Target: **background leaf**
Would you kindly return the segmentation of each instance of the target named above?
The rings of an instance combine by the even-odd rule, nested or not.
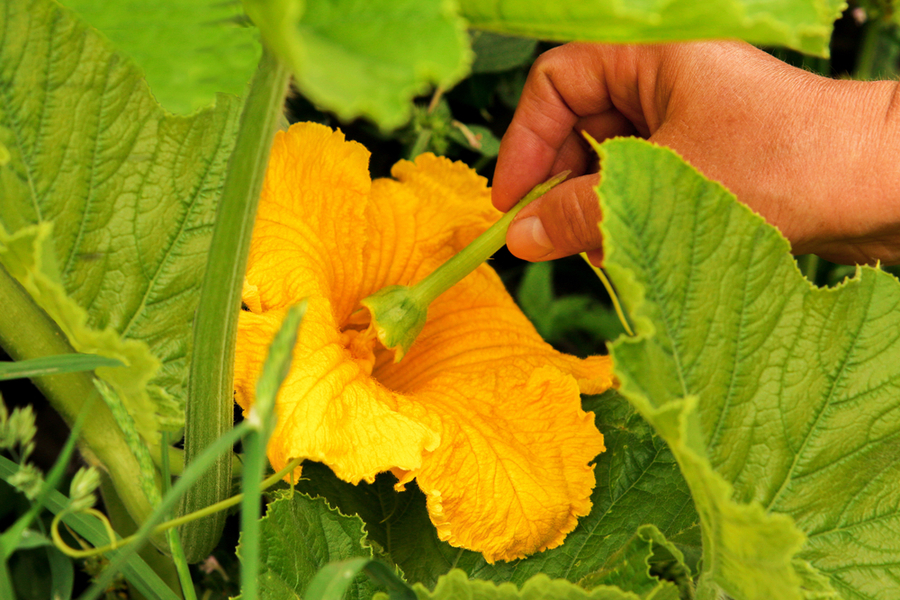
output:
[[[688,480],[704,525],[704,569],[734,598],[795,597],[812,592],[816,571],[829,577],[831,587],[845,599],[886,597],[895,593],[900,554],[900,488],[896,485],[900,464],[900,283],[890,274],[864,266],[854,279],[832,289],[815,289],[797,270],[786,239],[717,184],[708,181],[671,151],[637,140],[614,140],[601,145],[604,175],[600,188],[608,270],[639,330],[639,337],[619,340],[612,349],[623,392],[669,442]],[[794,553],[816,570],[797,573],[799,562],[785,563]],[[792,532],[791,516],[805,536]]]
[[[312,101],[333,112],[344,122],[360,116],[369,117],[386,130],[405,124],[411,113],[411,101],[414,96],[425,92],[431,84],[448,86],[464,76],[472,58],[463,21],[457,16],[452,4],[443,0],[338,0],[334,2],[301,2],[297,0],[244,0],[247,10],[274,51],[292,67],[297,88]]]
[[[72,303],[87,311],[87,329],[116,331],[127,341],[144,343],[162,366],[149,382],[146,392],[157,406],[175,406],[168,411],[169,427],[178,427],[190,353],[190,329],[220,188],[233,140],[239,104],[236,98],[220,96],[216,107],[187,118],[167,116],[154,101],[134,64],[111,51],[108,43],[49,0],[3,1],[0,17],[0,141],[10,151],[10,162],[0,169],[0,224],[13,234],[26,226],[53,223],[53,234],[40,266],[51,280],[56,276]],[[55,291],[51,298],[62,306],[68,301]],[[135,367],[135,356],[124,361]]]
[[[173,113],[186,114],[214,103],[218,92],[241,95],[261,55],[258,31],[247,23],[239,0],[156,0],[152,2],[141,0],[63,0],[63,4],[72,9],[110,40],[116,48],[133,60],[144,74],[154,96],[165,109]]]
[[[367,541],[362,521],[357,516],[345,516],[327,505],[324,499],[312,499],[302,493],[286,491],[278,494],[276,500],[270,503],[265,517],[260,522],[260,562],[262,569],[259,575],[260,597],[269,600],[303,598],[307,587],[317,572],[328,563],[358,557],[371,558],[375,556]],[[375,591],[366,576],[360,575],[345,598],[368,600]]]
[[[461,13],[473,27],[511,35],[525,36],[562,41],[585,40],[609,42],[652,42],[701,39],[740,38],[756,44],[784,46],[812,54],[827,55],[832,26],[845,4],[840,0],[789,0],[758,2],[747,0],[709,0],[702,2],[690,0],[612,0],[585,2],[581,0],[565,0],[553,2],[538,0],[460,0]]]
[[[584,340],[592,342],[598,339],[613,340],[624,333],[624,329],[615,312],[599,303],[595,298],[586,294],[559,296],[555,293],[553,277],[555,261],[531,263],[527,266],[516,296],[519,305],[545,340],[563,350],[581,355],[592,348],[579,348],[576,344],[578,333],[583,334]],[[592,276],[588,267],[583,265],[584,278]]]
[[[584,578],[579,582],[579,586],[590,589],[603,585],[614,585],[637,594],[643,598],[652,598],[656,600],[678,600],[681,596],[678,588],[673,582],[661,580],[650,572],[655,549],[659,549],[670,559],[674,567],[680,567],[683,576],[682,580],[689,587],[689,570],[684,566],[682,553],[664,538],[657,528],[651,525],[642,525],[631,539],[626,542],[619,550],[608,558],[600,570]]]
[[[593,508],[589,516],[582,518],[562,546],[516,561],[489,565],[478,553],[453,547],[439,540],[426,511],[424,496],[410,484],[407,492],[397,493],[392,489],[396,479],[390,474],[379,475],[374,484],[353,486],[337,479],[327,467],[314,463],[304,464],[304,478],[297,487],[313,494],[320,494],[345,514],[358,514],[365,521],[370,541],[379,546],[403,571],[408,581],[421,583],[430,588],[436,584],[438,577],[456,566],[472,577],[521,585],[537,573],[577,581],[604,567],[608,558],[630,541],[641,524],[653,523],[689,556],[696,557],[699,552],[699,523],[686,486],[668,449],[639,415],[614,391],[603,395],[586,399],[585,409],[594,411],[599,429],[604,434],[607,451],[597,457],[595,471],[597,486],[592,496]]]
[[[534,39],[506,36],[484,31],[472,31],[471,36],[472,50],[475,56],[471,69],[472,73],[490,73],[508,70],[524,65],[532,60],[538,43]]]

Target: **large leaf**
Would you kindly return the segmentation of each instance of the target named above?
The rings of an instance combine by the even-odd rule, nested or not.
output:
[[[163,107],[174,113],[185,114],[212,104],[218,92],[241,95],[261,54],[257,31],[253,27],[242,26],[243,11],[239,0],[115,0],[62,0],[64,5],[76,11],[91,25],[107,36],[117,49],[132,58],[143,72],[154,95]]]
[[[295,600],[302,597],[316,573],[328,563],[357,557],[372,558],[374,554],[367,541],[362,521],[357,516],[345,516],[331,507],[322,499],[312,499],[301,493],[281,492],[275,501],[269,504],[266,516],[260,521],[260,566],[259,583],[260,597],[266,600]],[[374,590],[368,578],[361,574],[346,597],[361,600],[371,598]]]
[[[492,582],[469,579],[465,572],[455,569],[440,578],[434,590],[429,592],[423,585],[415,585],[414,589],[420,600],[455,600],[464,598],[474,600],[640,600],[638,596],[607,585],[588,591],[565,580],[552,580],[545,575],[538,575],[530,579],[519,590],[514,584],[508,583],[498,585]]]
[[[7,253],[2,262],[68,334],[75,348],[121,359],[137,374],[123,381],[111,381],[133,411],[145,437],[151,435],[155,423],[143,421],[149,402],[163,415],[166,428],[178,428],[191,345],[190,329],[224,171],[233,142],[239,104],[236,98],[220,96],[217,106],[188,118],[167,116],[155,102],[134,64],[113,52],[106,41],[49,0],[1,0],[0,17],[0,144],[7,148],[11,159],[0,170],[0,226],[17,239],[18,254]],[[85,337],[95,344],[89,348],[75,341]]]
[[[622,392],[669,442],[691,487],[703,524],[705,582],[720,585],[734,598],[797,598],[801,593],[827,595],[820,573],[844,599],[895,596],[900,560],[900,388],[900,283],[890,274],[864,266],[853,279],[833,289],[816,289],[798,272],[785,239],[720,186],[705,179],[672,152],[638,140],[614,140],[600,146],[604,174],[600,187],[607,267],[638,329],[638,337],[617,341],[612,350]]]
[[[652,42],[703,39],[740,38],[757,44],[785,46],[809,53],[827,55],[833,22],[846,4],[841,0],[704,0],[565,0],[550,2],[539,0],[460,0],[461,12],[472,26],[501,33],[562,41],[585,40],[608,42]]]
[[[243,0],[247,11],[259,27],[266,41],[292,68],[298,88],[311,100],[336,113],[343,121],[366,115],[387,129],[405,124],[411,113],[411,98],[428,90],[430,84],[448,86],[464,76],[471,58],[464,22],[457,16],[452,3],[442,0],[338,0],[330,2],[303,2],[299,0]]]
[[[312,463],[304,466],[304,479],[298,486],[307,492],[322,495],[346,514],[359,514],[366,523],[369,539],[383,548],[402,569],[408,581],[434,587],[438,577],[454,567],[462,569],[472,577],[521,585],[537,573],[577,581],[606,567],[610,557],[630,542],[638,527],[651,522],[688,554],[696,555],[699,549],[698,519],[685,483],[670,452],[642,418],[614,391],[601,396],[588,398],[585,408],[595,412],[598,426],[604,435],[607,451],[597,458],[595,469],[597,487],[592,496],[593,508],[591,514],[581,520],[562,546],[514,562],[489,564],[478,553],[455,548],[439,540],[426,511],[424,495],[413,489],[398,494],[392,489],[396,479],[390,474],[379,476],[374,484],[353,486],[336,479],[326,467]]]

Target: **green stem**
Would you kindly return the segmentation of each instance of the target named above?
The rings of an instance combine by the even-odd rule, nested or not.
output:
[[[16,598],[6,559],[0,560],[0,598],[16,600]]]
[[[893,77],[896,73],[895,65],[900,51],[900,47],[896,38],[896,25],[879,18],[866,23],[863,30],[862,39],[854,75],[854,79],[869,80]]]
[[[411,295],[427,306],[445,291],[460,281],[505,245],[507,231],[511,222],[523,208],[566,179],[570,172],[566,170],[534,188],[517,204],[487,230],[452,258],[422,280],[411,287]]]
[[[80,448],[92,463],[99,461],[112,478],[118,494],[131,516],[137,521],[143,520],[153,510],[134,475],[141,470],[109,408],[99,398],[99,393],[93,383],[93,373],[81,372],[34,378],[34,382],[52,406],[71,426],[89,399],[98,400],[92,405],[90,418],[81,432]],[[14,360],[24,360],[45,356],[75,352],[60,329],[33,301],[26,291],[0,265],[0,301],[4,314],[0,321],[0,344]]]
[[[801,264],[801,270],[807,279],[814,284],[816,284],[818,269],[820,260],[817,255],[810,254],[800,258]]]
[[[185,432],[185,464],[187,469],[203,450],[233,426],[233,373],[234,351],[243,282],[255,216],[273,138],[278,125],[289,79],[289,69],[265,48],[248,92],[216,219],[208,264],[194,326],[193,356],[190,373]],[[218,458],[213,466],[186,495],[180,511],[183,515],[225,499],[231,490],[231,454],[230,450]],[[221,535],[225,515],[217,514],[208,519],[186,525],[181,533],[187,559],[192,563],[201,560],[212,550]]]
[[[157,600],[164,598],[181,600],[183,596],[175,567],[170,557],[151,546],[145,547],[129,559],[129,564],[142,563],[156,575],[155,584],[149,583],[156,590],[150,594],[146,588],[149,582],[136,580],[135,573],[126,566],[123,570],[131,592],[139,599],[143,598]],[[106,474],[102,474],[100,488],[105,514],[115,533],[117,540],[133,535],[139,527],[131,518],[118,496],[111,480]],[[66,514],[63,521],[95,547],[109,543],[109,537],[105,524],[87,513]],[[64,509],[65,505],[54,507],[47,505],[55,514]],[[96,532],[92,537],[83,527],[88,524]],[[115,553],[111,552],[107,557],[111,559]],[[78,523],[82,523],[82,528],[77,527]]]
[[[196,593],[177,529],[168,529],[166,534],[173,560],[185,600],[197,600]],[[164,496],[169,493],[171,485],[171,475],[169,467],[169,455],[165,452],[161,452],[162,462],[161,468],[162,476],[162,492]],[[167,432],[161,432],[161,448],[169,448],[169,441]]]
[[[261,488],[261,481],[266,463],[266,446],[267,436],[261,431],[252,431],[244,440],[245,452],[244,456],[243,497],[241,508],[241,600],[257,600],[259,593],[259,528]]]

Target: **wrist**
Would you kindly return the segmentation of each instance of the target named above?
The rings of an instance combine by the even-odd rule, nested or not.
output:
[[[897,141],[900,130],[900,98],[896,81],[867,82],[820,79],[821,90],[813,107],[810,128],[816,131],[816,151],[809,153],[806,178],[821,221],[821,228],[797,249],[800,253],[812,252],[839,263],[856,264],[881,262],[887,264],[900,263],[900,170],[897,159],[900,154]]]

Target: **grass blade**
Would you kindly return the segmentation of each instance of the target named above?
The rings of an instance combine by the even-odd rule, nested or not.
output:
[[[15,379],[36,377],[59,374],[93,370],[98,367],[112,367],[125,366],[122,362],[116,359],[95,355],[74,353],[43,357],[20,361],[6,361],[0,362],[0,381]]]

